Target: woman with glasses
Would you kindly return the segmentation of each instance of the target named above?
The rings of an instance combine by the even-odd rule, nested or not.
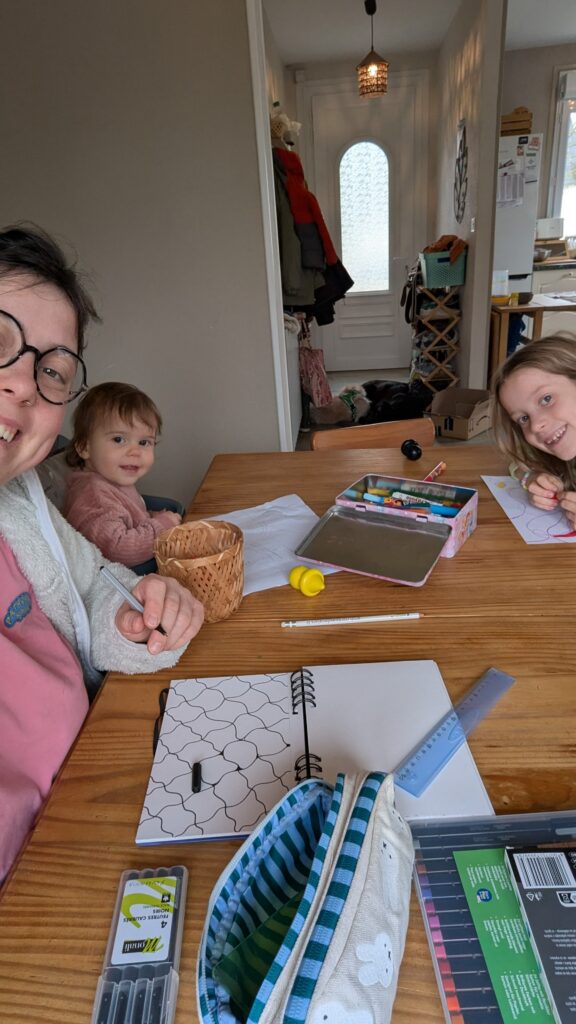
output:
[[[89,700],[106,669],[134,673],[173,666],[202,623],[203,607],[173,579],[150,576],[139,578],[120,565],[112,566],[115,575],[143,606],[143,612],[135,611],[98,572],[105,560],[97,549],[74,531],[47,500],[34,469],[48,454],[63,422],[66,406],[86,388],[86,373],[82,355],[85,327],[96,315],[90,298],[56,243],[41,230],[19,226],[0,231],[0,880],[4,877],[28,832],[86,715]]]

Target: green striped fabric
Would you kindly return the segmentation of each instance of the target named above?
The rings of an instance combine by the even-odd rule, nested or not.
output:
[[[322,966],[352,885],[360,854],[376,798],[385,777],[384,773],[371,773],[364,781],[356,800],[324,900],[309,939],[291,990],[282,1024],[305,1024],[308,1012]]]
[[[326,855],[341,805],[344,783],[344,776],[339,774],[334,789],[333,798],[323,830],[318,842],[316,851],[302,900],[289,930],[263,982],[247,1019],[247,1024],[257,1024],[264,1010],[276,983],[289,958],[296,941],[309,914],[311,905],[318,888]]]
[[[246,1020],[262,982],[291,925],[301,900],[300,893],[284,904],[270,917],[233,950],[230,954],[214,966],[214,977],[218,985],[222,986],[230,993],[230,1007],[239,1019]]]
[[[201,1019],[206,1024],[238,1024],[240,1019],[231,1003],[230,992],[215,977],[215,967],[284,906],[294,900],[300,903],[300,895],[306,883],[332,799],[332,787],[318,780],[308,780],[294,788],[270,813],[254,834],[246,840],[235,859],[230,873],[213,894],[202,939],[198,964],[198,1000]],[[266,973],[269,955],[262,964],[262,972]],[[281,929],[277,937],[280,943],[284,933]]]

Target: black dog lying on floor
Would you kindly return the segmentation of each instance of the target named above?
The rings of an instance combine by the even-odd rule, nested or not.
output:
[[[351,385],[345,388],[326,405],[320,407],[310,406],[310,419],[314,425],[338,425],[365,424],[420,417],[429,405],[432,397],[429,389],[419,381],[412,383],[376,379],[368,381],[361,385]]]
[[[370,403],[369,410],[356,422],[361,423],[373,423],[421,417],[426,409],[430,405],[431,397],[430,389],[418,381],[411,383],[380,380],[365,381],[363,387],[366,397]]]

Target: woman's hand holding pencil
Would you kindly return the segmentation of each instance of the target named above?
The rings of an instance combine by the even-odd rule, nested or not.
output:
[[[116,613],[116,625],[119,631],[127,640],[137,643],[146,643],[151,654],[174,650],[189,643],[199,630],[204,619],[204,608],[200,602],[174,579],[151,574],[138,580],[132,592],[128,591],[106,566],[102,566],[100,572],[113,587],[121,593],[125,600]]]

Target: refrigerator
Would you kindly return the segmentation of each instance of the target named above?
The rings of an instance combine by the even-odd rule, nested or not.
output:
[[[493,270],[509,272],[509,291],[532,291],[533,256],[535,241],[542,153],[542,134],[525,134],[516,136],[501,136],[499,142]]]

